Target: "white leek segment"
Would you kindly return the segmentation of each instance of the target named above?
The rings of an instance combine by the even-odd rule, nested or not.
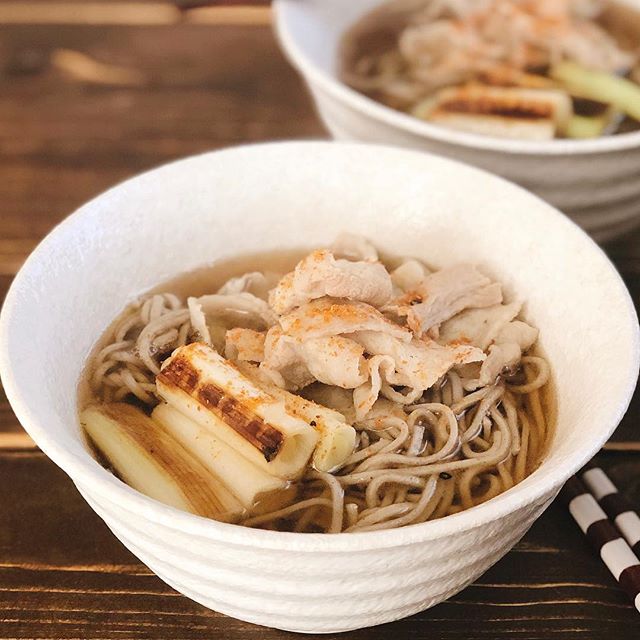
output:
[[[284,402],[268,394],[209,346],[201,343],[194,343],[178,348],[164,364],[156,379],[158,394],[170,405],[199,424],[257,466],[277,477],[287,479],[298,478],[304,471],[318,440],[318,435],[312,426],[286,410]]]
[[[257,502],[265,499],[266,494],[286,488],[286,481],[271,475],[245,458],[224,442],[215,436],[211,432],[166,403],[162,403],[153,410],[152,418],[176,439],[183,447],[197,458],[209,472],[218,478],[235,495],[245,508],[252,509]],[[213,416],[211,420],[218,420]]]
[[[314,468],[321,472],[331,472],[339,469],[354,451],[356,443],[356,432],[354,428],[345,422],[345,418],[337,412],[280,389],[280,391],[290,396],[290,400],[285,401],[285,406],[296,415],[310,422],[319,433],[319,440],[314,452],[312,460]]]
[[[315,428],[320,438],[313,454],[312,462],[315,469],[322,472],[331,472],[341,467],[354,450],[356,442],[356,430],[346,422],[345,417],[339,412],[291,393],[275,385],[256,367],[243,362],[242,369],[266,391],[277,398],[283,400],[287,411],[297,416]]]
[[[471,83],[457,87],[448,87],[440,90],[433,96],[418,104],[412,111],[414,116],[452,128],[485,135],[500,137],[540,140],[553,138],[557,130],[562,129],[573,114],[572,103],[568,94],[562,90],[548,89],[533,89],[517,87],[498,87]]]
[[[109,462],[120,477],[133,488],[148,496],[173,507],[206,517],[229,521],[237,520],[245,509],[236,498],[166,431],[140,410],[128,404],[112,403],[106,405],[92,406],[84,410],[80,417],[83,427],[97,449]]]

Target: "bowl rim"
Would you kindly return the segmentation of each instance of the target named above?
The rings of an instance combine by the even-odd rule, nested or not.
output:
[[[315,63],[298,44],[293,32],[289,28],[288,9],[300,7],[300,0],[273,0],[275,30],[282,49],[290,62],[310,84],[314,84],[335,99],[368,116],[398,129],[403,130],[421,138],[431,139],[444,143],[480,150],[525,155],[563,156],[584,154],[611,153],[640,147],[640,131],[631,132],[591,139],[554,139],[547,141],[520,140],[481,135],[452,129],[430,123],[382,104],[353,89]]]
[[[634,304],[622,278],[604,252],[585,232],[553,207],[521,187],[483,170],[433,154],[386,145],[370,145],[362,143],[341,143],[322,141],[286,141],[242,145],[190,156],[167,163],[136,175],[100,193],[63,220],[37,245],[16,275],[10,287],[0,314],[0,372],[7,397],[17,418],[43,452],[60,467],[93,498],[97,495],[120,508],[140,514],[149,520],[175,531],[228,544],[275,550],[294,550],[302,552],[352,552],[402,546],[464,532],[498,520],[527,505],[550,500],[564,482],[597,452],[615,429],[624,415],[632,398],[640,364],[640,330]],[[445,518],[395,529],[354,533],[324,534],[305,534],[254,529],[212,520],[167,506],[134,490],[105,469],[86,450],[81,457],[70,452],[48,432],[47,425],[33,415],[29,400],[22,392],[11,371],[10,334],[8,330],[12,316],[20,304],[20,292],[23,282],[41,259],[47,256],[49,245],[63,238],[69,229],[109,198],[113,191],[123,189],[153,173],[170,172],[174,167],[193,162],[206,162],[207,158],[238,153],[260,153],[263,148],[288,147],[299,151],[319,147],[334,149],[366,149],[368,155],[373,151],[428,158],[453,170],[471,171],[523,193],[539,208],[543,208],[561,224],[573,229],[571,233],[582,236],[593,255],[603,259],[609,268],[609,285],[617,287],[618,292],[625,300],[628,313],[624,321],[633,327],[632,365],[628,373],[626,388],[620,388],[617,408],[604,428],[565,465],[561,473],[541,475],[534,484],[524,488],[518,485],[485,503]]]

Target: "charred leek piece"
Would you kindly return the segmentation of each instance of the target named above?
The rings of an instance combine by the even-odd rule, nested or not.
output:
[[[343,415],[338,412],[291,393],[278,387],[266,379],[258,368],[243,362],[242,370],[253,379],[266,391],[277,398],[283,400],[287,411],[297,416],[314,427],[320,437],[314,452],[312,460],[314,469],[324,472],[332,472],[341,466],[354,451],[356,438],[356,431],[351,425],[347,424]]]
[[[114,403],[86,408],[79,417],[86,432],[98,450],[110,463],[122,479],[133,488],[156,500],[185,511],[219,520],[234,521],[242,514],[243,508],[238,500],[174,439],[139,409],[125,403]]]
[[[482,83],[494,86],[509,87],[517,87],[535,89],[552,89],[557,87],[557,84],[552,80],[544,76],[525,72],[507,65],[498,65],[487,69],[480,73],[480,79]]]
[[[470,84],[465,86],[442,89],[433,97],[415,107],[412,113],[418,117],[452,128],[480,134],[511,138],[540,140],[553,138],[557,129],[564,127],[572,114],[571,98],[563,91],[548,89],[532,89],[516,87],[500,87],[477,84]]]
[[[257,502],[265,499],[266,495],[286,487],[286,481],[271,475],[245,458],[224,442],[176,409],[163,403],[154,409],[151,417],[178,441],[204,465],[210,473],[219,478],[247,509],[252,509]]]
[[[352,426],[346,423],[342,415],[334,411],[283,390],[279,390],[279,394],[288,394],[284,404],[288,410],[311,424],[319,434],[319,440],[312,457],[314,468],[322,472],[331,472],[340,468],[354,451],[356,440],[356,431]]]
[[[272,475],[287,479],[297,478],[302,474],[318,440],[317,432],[308,424],[286,410],[284,402],[267,393],[248,378],[236,367],[205,344],[195,343],[178,348],[164,364],[156,379],[158,393],[167,403],[208,430],[243,456]]]
[[[608,73],[587,69],[571,62],[563,62],[552,67],[549,75],[561,83],[572,95],[612,105],[636,120],[640,121],[640,86],[630,80]]]

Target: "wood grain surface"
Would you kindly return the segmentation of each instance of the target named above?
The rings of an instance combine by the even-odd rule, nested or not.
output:
[[[139,1],[133,2],[82,1],[16,2],[0,1],[0,299],[26,256],[51,228],[84,201],[128,176],[181,156],[238,143],[283,138],[326,138],[302,84],[279,52],[269,24],[268,3]],[[192,639],[286,638],[292,635],[245,624],[205,609],[168,588],[122,546],[80,497],[71,481],[38,450],[18,424],[4,396],[0,392],[0,638],[105,639],[109,638]],[[401,622],[339,636],[351,640],[388,637],[426,639],[640,639],[640,619],[561,505],[554,504],[510,554],[472,585],[449,601]],[[640,506],[640,396],[637,392],[629,411],[607,450],[597,457],[629,499]],[[605,247],[628,285],[636,303],[640,300],[640,232]]]

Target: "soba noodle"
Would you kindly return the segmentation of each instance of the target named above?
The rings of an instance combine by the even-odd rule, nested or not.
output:
[[[528,352],[515,367],[504,370],[489,384],[479,385],[479,363],[453,366],[427,390],[406,388],[387,382],[381,385],[378,402],[363,419],[348,418],[356,430],[356,447],[339,468],[323,473],[311,467],[285,490],[288,497],[271,508],[268,501],[244,512],[239,522],[247,526],[301,532],[360,532],[395,528],[440,518],[480,504],[513,487],[534,470],[544,455],[550,434],[548,411],[549,366],[543,357]],[[121,401],[133,402],[149,411],[159,400],[155,379],[164,360],[178,347],[206,338],[222,352],[225,331],[233,326],[268,328],[264,310],[257,304],[248,312],[245,299],[238,305],[237,292],[207,315],[204,326],[199,304],[190,303],[173,293],[154,293],[129,306],[104,337],[89,364],[91,399],[106,403]],[[347,399],[346,390],[316,383],[298,392],[322,404],[322,392],[331,392]]]

